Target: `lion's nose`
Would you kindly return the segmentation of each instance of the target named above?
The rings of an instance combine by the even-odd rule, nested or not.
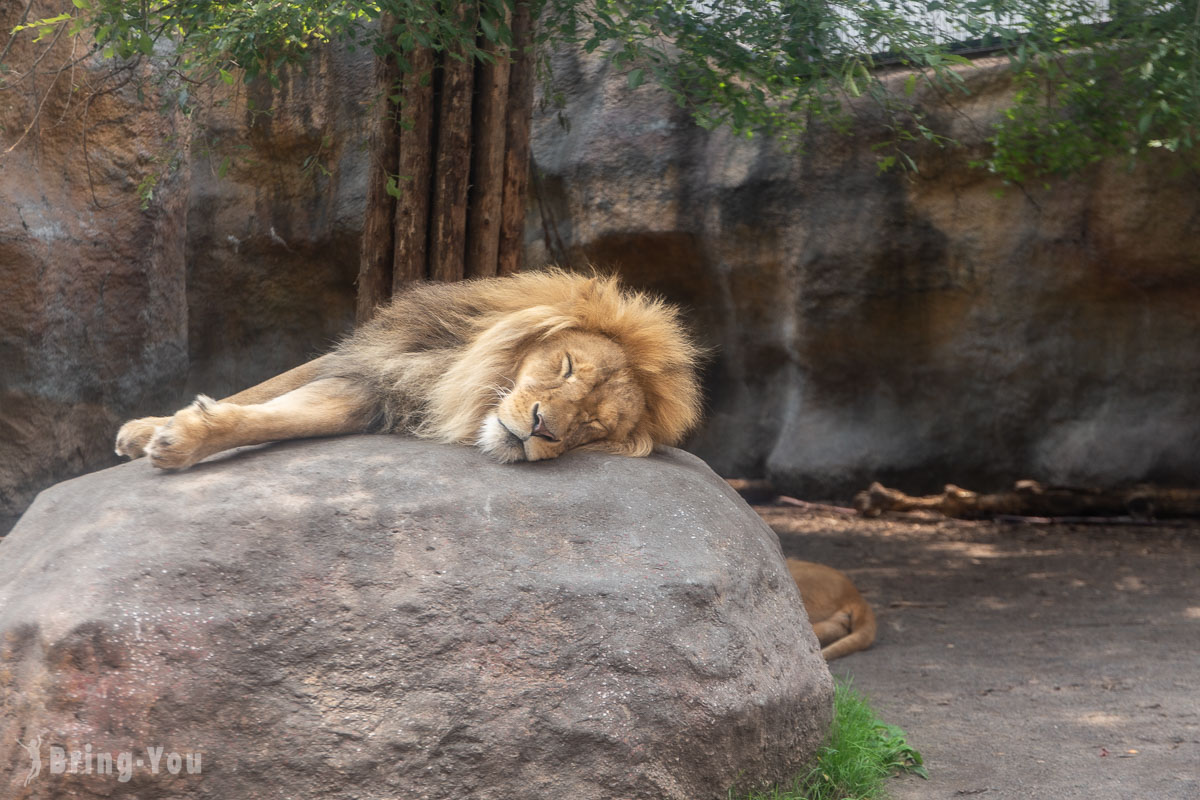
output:
[[[530,435],[542,438],[548,441],[555,442],[558,440],[549,429],[546,425],[543,417],[539,412],[540,404],[533,405],[533,426]]]

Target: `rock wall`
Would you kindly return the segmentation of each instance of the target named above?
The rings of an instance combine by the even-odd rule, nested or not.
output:
[[[954,128],[967,151],[925,151],[916,176],[877,173],[869,125],[853,139],[814,130],[800,155],[782,153],[771,142],[697,130],[663,93],[649,86],[630,93],[625,78],[593,60],[566,55],[555,62],[566,98],[567,131],[550,110],[534,126],[539,209],[531,235],[531,259],[615,265],[630,279],[690,306],[696,327],[717,353],[708,379],[710,418],[689,446],[724,474],[769,475],[782,489],[810,496],[845,497],[876,479],[924,492],[948,481],[985,489],[1030,476],[1053,482],[1116,484],[1145,480],[1194,484],[1200,473],[1200,252],[1200,181],[1171,156],[1139,165],[1102,164],[1079,178],[1044,187],[1008,187],[968,167],[1008,91],[1000,62],[968,75],[973,93],[951,108],[928,96],[924,106]]]
[[[707,378],[708,421],[688,446],[727,475],[768,475],[790,492],[844,498],[876,478],[916,493],[950,481],[987,489],[1027,476],[1053,482],[1116,484],[1142,479],[1194,484],[1200,466],[1200,252],[1195,247],[1199,182],[1174,161],[1106,165],[1052,187],[1007,188],[967,167],[1008,89],[998,65],[970,76],[974,94],[949,110],[925,98],[967,144],[967,152],[925,152],[916,177],[877,174],[869,125],[854,140],[814,131],[803,156],[783,154],[769,142],[702,131],[653,86],[630,92],[626,79],[593,60],[561,55],[555,63],[569,129],[552,109],[539,113],[534,134],[536,202],[530,206],[527,262],[616,265],[628,279],[682,302],[715,353]],[[198,390],[221,397],[322,352],[351,322],[365,182],[365,111],[370,98],[369,54],[324,52],[272,90],[238,87],[225,106],[212,109],[181,165],[142,211],[133,194],[139,178],[178,143],[182,123],[140,103],[131,87],[96,99],[85,121],[62,87],[49,94],[39,125],[0,165],[0,532],[47,484],[110,463],[110,434],[129,415],[167,412]],[[0,144],[7,150],[31,118],[40,94],[5,91]],[[13,25],[19,8],[0,10],[0,25]],[[47,15],[64,2],[45,0]]]
[[[6,530],[39,490],[59,479],[114,462],[105,434],[141,402],[161,405],[182,382],[187,370],[186,308],[184,298],[186,168],[161,185],[156,200],[141,211],[135,187],[176,128],[177,120],[139,102],[130,86],[97,95],[84,109],[84,96],[71,93],[66,79],[56,80],[45,70],[18,83],[10,73],[0,98],[0,534]],[[35,56],[27,37],[17,37],[9,56],[10,63],[31,64]],[[25,4],[7,4],[0,11],[0,30],[12,30]],[[70,57],[63,43],[43,62],[45,66]],[[52,3],[37,3],[30,13],[53,13]],[[89,73],[95,65],[85,61],[78,69]]]
[[[76,93],[64,74],[53,82],[45,67],[65,62],[71,53],[65,39],[41,62],[43,74],[0,89],[0,536],[7,530],[39,490],[61,479],[115,463],[111,439],[120,422],[132,416],[168,412],[199,391],[222,397],[304,361],[323,350],[352,324],[360,222],[365,188],[365,105],[370,99],[370,54],[320,51],[306,67],[284,75],[278,89],[235,87],[207,100],[203,123],[160,112],[155,95],[139,98],[135,81],[88,99],[93,90],[113,86],[111,61],[87,60],[74,70]],[[5,61],[22,73],[38,55],[27,36],[17,37]],[[140,208],[137,185],[169,161],[178,164],[156,187],[147,208]],[[66,0],[43,0],[30,9],[33,18],[72,8]],[[18,22],[24,3],[0,8],[0,29],[11,30]]]
[[[285,72],[276,88],[261,80],[250,87],[238,86],[227,107],[213,104],[204,120],[205,149],[194,153],[187,209],[187,266],[189,371],[186,394],[228,395],[321,354],[354,324],[354,291],[366,187],[366,110],[373,96],[371,53],[323,50],[306,67]]]

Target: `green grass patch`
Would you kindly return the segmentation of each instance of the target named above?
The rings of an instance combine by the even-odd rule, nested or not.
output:
[[[835,688],[834,715],[827,743],[818,751],[813,766],[789,785],[776,786],[771,790],[740,795],[730,792],[730,800],[880,800],[887,797],[885,782],[891,776],[909,772],[928,778],[920,753],[907,743],[903,730],[880,720],[864,698],[847,684],[839,682]]]

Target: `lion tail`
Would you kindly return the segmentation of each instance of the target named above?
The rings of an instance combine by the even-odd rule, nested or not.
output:
[[[865,600],[860,597],[840,611],[850,614],[850,633],[844,637],[823,648],[821,654],[827,662],[855,652],[866,649],[874,642],[876,634],[876,620],[873,610]]]

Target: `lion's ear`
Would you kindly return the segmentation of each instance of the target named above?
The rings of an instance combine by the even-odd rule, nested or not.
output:
[[[641,431],[635,431],[624,441],[600,440],[585,445],[583,449],[597,450],[624,456],[641,457],[649,455],[653,451],[654,442],[649,435]]]

